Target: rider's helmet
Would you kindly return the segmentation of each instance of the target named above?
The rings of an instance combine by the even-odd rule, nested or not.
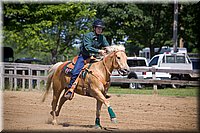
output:
[[[102,20],[98,19],[94,21],[93,24],[93,28],[98,27],[105,28],[104,22]]]

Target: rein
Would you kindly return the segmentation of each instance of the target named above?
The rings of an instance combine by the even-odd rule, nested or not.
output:
[[[110,72],[105,64],[105,60],[106,56],[103,60],[103,64],[105,68],[109,75],[110,77],[111,73],[112,72]]]

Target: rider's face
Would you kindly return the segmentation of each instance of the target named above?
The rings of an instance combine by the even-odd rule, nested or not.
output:
[[[99,27],[96,27],[95,30],[96,34],[101,34],[103,32],[103,28]]]

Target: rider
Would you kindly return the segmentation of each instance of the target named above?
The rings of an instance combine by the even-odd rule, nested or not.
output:
[[[109,44],[104,35],[102,35],[103,29],[104,31],[105,26],[103,21],[99,19],[98,19],[93,22],[93,32],[90,32],[84,35],[83,41],[81,46],[80,48],[80,52],[78,56],[78,58],[76,62],[73,70],[72,73],[69,85],[68,84],[68,89],[64,90],[66,91],[64,95],[66,98],[71,100],[73,96],[74,90],[76,86],[75,80],[76,80],[79,74],[84,66],[84,61],[91,57],[92,56],[96,54],[105,55],[106,51],[101,49],[102,48],[108,46],[109,46]]]

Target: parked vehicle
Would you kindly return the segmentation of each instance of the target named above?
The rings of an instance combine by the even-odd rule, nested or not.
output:
[[[200,64],[200,58],[191,58],[193,70],[196,71],[200,71],[200,67],[199,62]]]
[[[186,53],[171,53],[165,52],[167,53],[155,55],[150,61],[149,63],[149,67],[154,67],[158,69],[160,68],[167,69],[172,69],[189,70],[193,70],[192,62],[191,61],[189,57]],[[180,80],[190,80],[191,78],[195,78],[194,75],[190,74],[173,74],[161,72],[156,72],[155,74],[157,79],[163,79]],[[152,73],[150,72],[149,71],[145,78],[152,78]],[[173,84],[173,87],[177,87],[179,86],[174,86]]]
[[[200,72],[199,74],[200,70],[200,64],[199,66],[200,62],[200,58],[198,57],[196,58],[190,58],[192,63],[192,67],[194,72],[197,72],[197,74],[192,74],[192,76],[191,76],[193,80],[197,80],[200,81]]]
[[[13,62],[14,60],[14,53],[12,48],[10,47],[2,47],[3,57],[3,62]]]
[[[5,62],[18,63],[22,63],[37,64],[42,64],[42,60],[35,58],[23,57],[25,58],[19,58],[14,60],[14,52],[12,48],[10,47],[2,47],[3,56],[2,61]]]
[[[15,62],[16,63],[23,63],[36,64],[41,64],[42,62],[42,60],[35,58],[18,58],[20,59],[16,59]]]
[[[166,46],[162,46],[161,50],[159,51],[160,48],[156,47],[158,48],[154,48],[154,53],[161,54],[165,53],[166,52],[174,52],[174,48],[172,47]],[[148,47],[144,48],[143,49],[139,51],[139,56],[141,57],[145,57],[147,60],[149,62],[151,58],[150,52],[150,48]],[[183,47],[184,48],[177,47],[178,52],[181,53],[187,53],[187,49]]]
[[[137,68],[138,67],[142,68],[143,67],[147,67],[148,63],[146,58],[142,57],[128,57],[127,59],[127,63],[131,69],[131,67]],[[130,78],[139,79],[144,79],[144,73],[142,72],[132,71],[126,76],[122,76],[117,72],[119,71],[115,70],[112,72],[111,79],[114,78],[123,78],[121,79],[125,78],[132,79]],[[125,83],[111,82],[111,85],[119,85],[124,88],[129,88],[133,89],[142,88],[142,85],[138,83]]]

